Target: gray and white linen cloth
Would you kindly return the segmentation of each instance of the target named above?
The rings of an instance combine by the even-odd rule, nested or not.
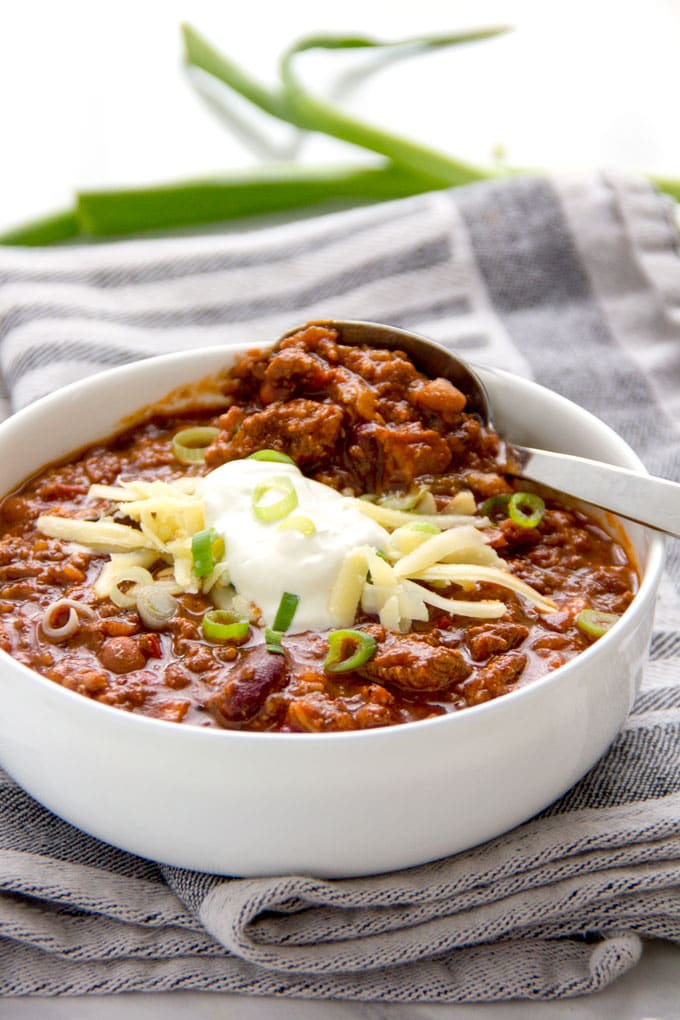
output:
[[[395,874],[333,881],[302,875],[242,880],[195,874],[135,858],[80,833],[36,804],[5,775],[0,782],[0,989],[5,995],[197,989],[269,995],[411,1002],[451,1002],[571,996],[600,989],[636,963],[644,938],[680,940],[680,557],[672,542],[644,685],[625,728],[606,755],[578,785],[536,819],[477,849]],[[653,472],[680,480],[680,268],[670,206],[643,181],[600,176],[586,179],[516,179],[215,236],[137,241],[53,250],[0,249],[0,365],[9,411],[68,382],[113,365],[194,346],[270,340],[311,318],[362,318],[407,326],[450,345],[471,359],[535,378],[588,408],[622,433]]]

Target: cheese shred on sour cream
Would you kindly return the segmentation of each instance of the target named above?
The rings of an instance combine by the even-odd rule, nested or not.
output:
[[[490,521],[473,513],[426,513],[397,510],[347,496],[304,476],[294,464],[248,458],[227,462],[206,475],[169,482],[134,480],[111,486],[92,485],[88,498],[108,501],[115,508],[94,522],[48,515],[38,518],[38,528],[48,536],[72,541],[109,556],[94,588],[99,598],[111,597],[122,607],[134,605],[135,587],[156,585],[173,594],[203,592],[221,609],[236,603],[251,621],[271,627],[284,592],[294,592],[299,600],[289,631],[299,632],[351,626],[359,610],[377,616],[387,629],[408,632],[414,620],[428,621],[428,606],[463,616],[494,620],[507,610],[503,601],[455,599],[443,595],[436,589],[453,585],[468,591],[482,581],[517,592],[542,612],[554,609],[554,603],[511,574],[483,534]],[[472,499],[460,502],[469,511]]]

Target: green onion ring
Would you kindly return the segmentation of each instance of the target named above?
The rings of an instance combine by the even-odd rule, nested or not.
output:
[[[576,625],[588,638],[598,638],[605,634],[620,618],[619,614],[612,613],[590,609],[585,609],[580,612],[576,618]]]
[[[175,458],[181,463],[185,464],[200,463],[205,461],[205,452],[220,432],[217,427],[202,426],[188,428],[176,433],[172,440],[172,451]]]
[[[428,491],[426,487],[419,487],[401,495],[392,494],[392,495],[381,496],[377,501],[379,505],[391,509],[405,511],[409,511],[414,509]]]
[[[312,519],[306,515],[299,514],[297,515],[293,514],[284,518],[278,526],[278,530],[283,531],[290,530],[294,530],[306,537],[312,537],[316,532],[316,527]]]
[[[528,492],[516,492],[510,498],[508,504],[508,515],[512,522],[524,528],[534,528],[539,524],[545,514],[545,504],[542,498],[536,494]]]
[[[492,496],[485,500],[482,504],[479,511],[480,515],[497,521],[508,516],[508,507],[511,496],[510,492]]]
[[[247,637],[250,631],[250,626],[247,620],[235,619],[234,614],[227,610],[214,609],[206,612],[202,620],[202,629],[206,638],[217,641],[225,641],[232,640],[241,641]]]
[[[351,671],[366,663],[374,656],[377,648],[377,642],[373,636],[364,632],[355,630],[337,630],[329,633],[328,640],[329,651],[324,662],[324,668],[327,672],[342,673]],[[349,643],[353,650],[350,655],[346,655],[346,647]]]
[[[296,466],[294,461],[286,454],[277,450],[271,449],[262,449],[250,455],[247,459],[251,459],[259,461],[284,463]]]
[[[262,482],[255,486],[252,497],[252,509],[256,518],[265,523],[281,520],[298,506],[298,496],[292,481],[288,476],[276,476]],[[280,493],[280,498],[271,502],[262,503],[263,499],[271,493]]]
[[[209,576],[213,570],[216,563],[224,555],[224,541],[214,528],[208,528],[196,533],[192,537],[192,551],[193,571],[196,577],[201,578]]]

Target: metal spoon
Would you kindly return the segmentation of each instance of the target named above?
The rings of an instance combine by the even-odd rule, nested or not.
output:
[[[509,462],[507,473],[537,482],[649,527],[680,537],[680,484],[632,470],[580,457],[531,448],[508,443]],[[386,325],[357,321],[322,320],[319,324],[337,329],[341,343],[357,345],[364,344],[402,350],[409,356],[420,370],[430,377],[445,377],[467,396],[466,410],[478,414],[485,423],[491,425],[492,417],[489,398],[484,385],[472,368],[443,346],[409,331]]]

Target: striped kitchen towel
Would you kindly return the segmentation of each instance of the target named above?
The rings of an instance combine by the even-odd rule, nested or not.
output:
[[[651,654],[640,694],[625,728],[606,755],[580,783],[539,817],[482,847],[422,867],[371,878],[323,881],[304,875],[242,880],[195,874],[133,857],[82,834],[34,803],[8,776],[0,775],[0,993],[45,995],[195,989],[268,995],[412,1002],[461,1002],[562,997],[599,990],[636,963],[644,937],[680,942],[680,559],[673,541],[659,602]],[[237,233],[45,250],[0,249],[0,366],[6,414],[74,379],[120,363],[193,346],[270,340],[311,318],[370,319],[409,327],[454,347],[475,361],[527,375],[586,406],[622,434],[654,473],[680,480],[680,265],[671,207],[644,182],[603,177],[583,179],[523,179],[479,185]]]

